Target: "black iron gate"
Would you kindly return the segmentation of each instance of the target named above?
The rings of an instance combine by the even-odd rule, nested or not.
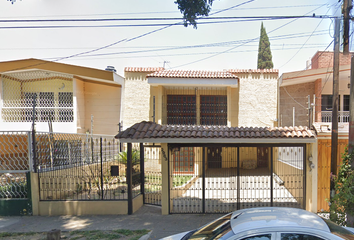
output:
[[[169,167],[170,181],[170,213],[224,213],[240,209],[256,207],[277,206],[283,206],[299,208],[305,208],[305,152],[305,145],[299,146],[281,146],[277,147],[269,146],[226,147],[216,146],[205,147],[201,146],[195,147],[172,147],[170,153]],[[193,167],[189,166],[193,161]]]

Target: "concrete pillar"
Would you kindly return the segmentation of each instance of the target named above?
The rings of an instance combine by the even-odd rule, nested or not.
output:
[[[36,173],[30,172],[30,179],[31,189],[32,197],[31,195],[32,205],[32,212],[34,216],[38,216],[39,214],[39,194],[40,194],[39,190],[38,173]]]

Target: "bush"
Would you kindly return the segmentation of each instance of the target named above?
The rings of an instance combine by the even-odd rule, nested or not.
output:
[[[332,175],[331,177],[333,181],[334,185],[335,193],[331,198],[329,202],[330,204],[330,220],[337,223],[337,224],[342,226],[346,226],[347,224],[346,214],[350,213],[349,214],[353,216],[354,212],[354,171],[352,170],[350,162],[353,156],[353,152],[349,154],[347,148],[342,156],[343,161],[338,172],[338,176]]]

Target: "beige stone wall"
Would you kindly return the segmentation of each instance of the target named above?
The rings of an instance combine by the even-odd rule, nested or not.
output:
[[[136,123],[143,121],[149,121],[150,90],[150,86],[147,82],[146,75],[149,73],[145,73],[137,72],[138,73],[130,72],[125,72],[125,90],[124,97],[123,122],[123,128],[126,129]]]
[[[295,107],[295,126],[308,126],[308,112],[307,108],[308,104],[308,94],[312,103],[313,99],[313,95],[315,94],[315,82],[309,82],[311,83],[306,83],[288,86],[280,88],[279,111],[279,116],[280,126],[293,126],[293,107]]]
[[[273,120],[277,119],[277,84],[278,74],[271,73],[249,73],[237,75],[240,79],[239,90],[239,106],[238,125],[245,127],[256,127],[275,126],[277,123]]]

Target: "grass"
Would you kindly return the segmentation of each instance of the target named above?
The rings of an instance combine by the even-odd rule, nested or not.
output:
[[[0,238],[6,237],[10,237],[19,236],[19,237],[24,236],[31,236],[36,234],[38,234],[34,232],[30,232],[20,233],[19,232],[13,233],[5,232],[1,232],[0,234]]]
[[[125,239],[133,240],[137,240],[141,237],[150,231],[145,229],[141,230],[135,230],[119,229],[117,230],[108,230],[104,231],[100,230],[82,231],[78,231],[62,232],[61,239],[76,240],[80,239],[93,240],[101,239],[104,240]],[[34,232],[18,233],[0,232],[0,238],[4,238],[16,240],[29,239],[33,239],[34,234],[40,238],[37,239],[46,239],[47,232],[42,232],[40,233]]]

